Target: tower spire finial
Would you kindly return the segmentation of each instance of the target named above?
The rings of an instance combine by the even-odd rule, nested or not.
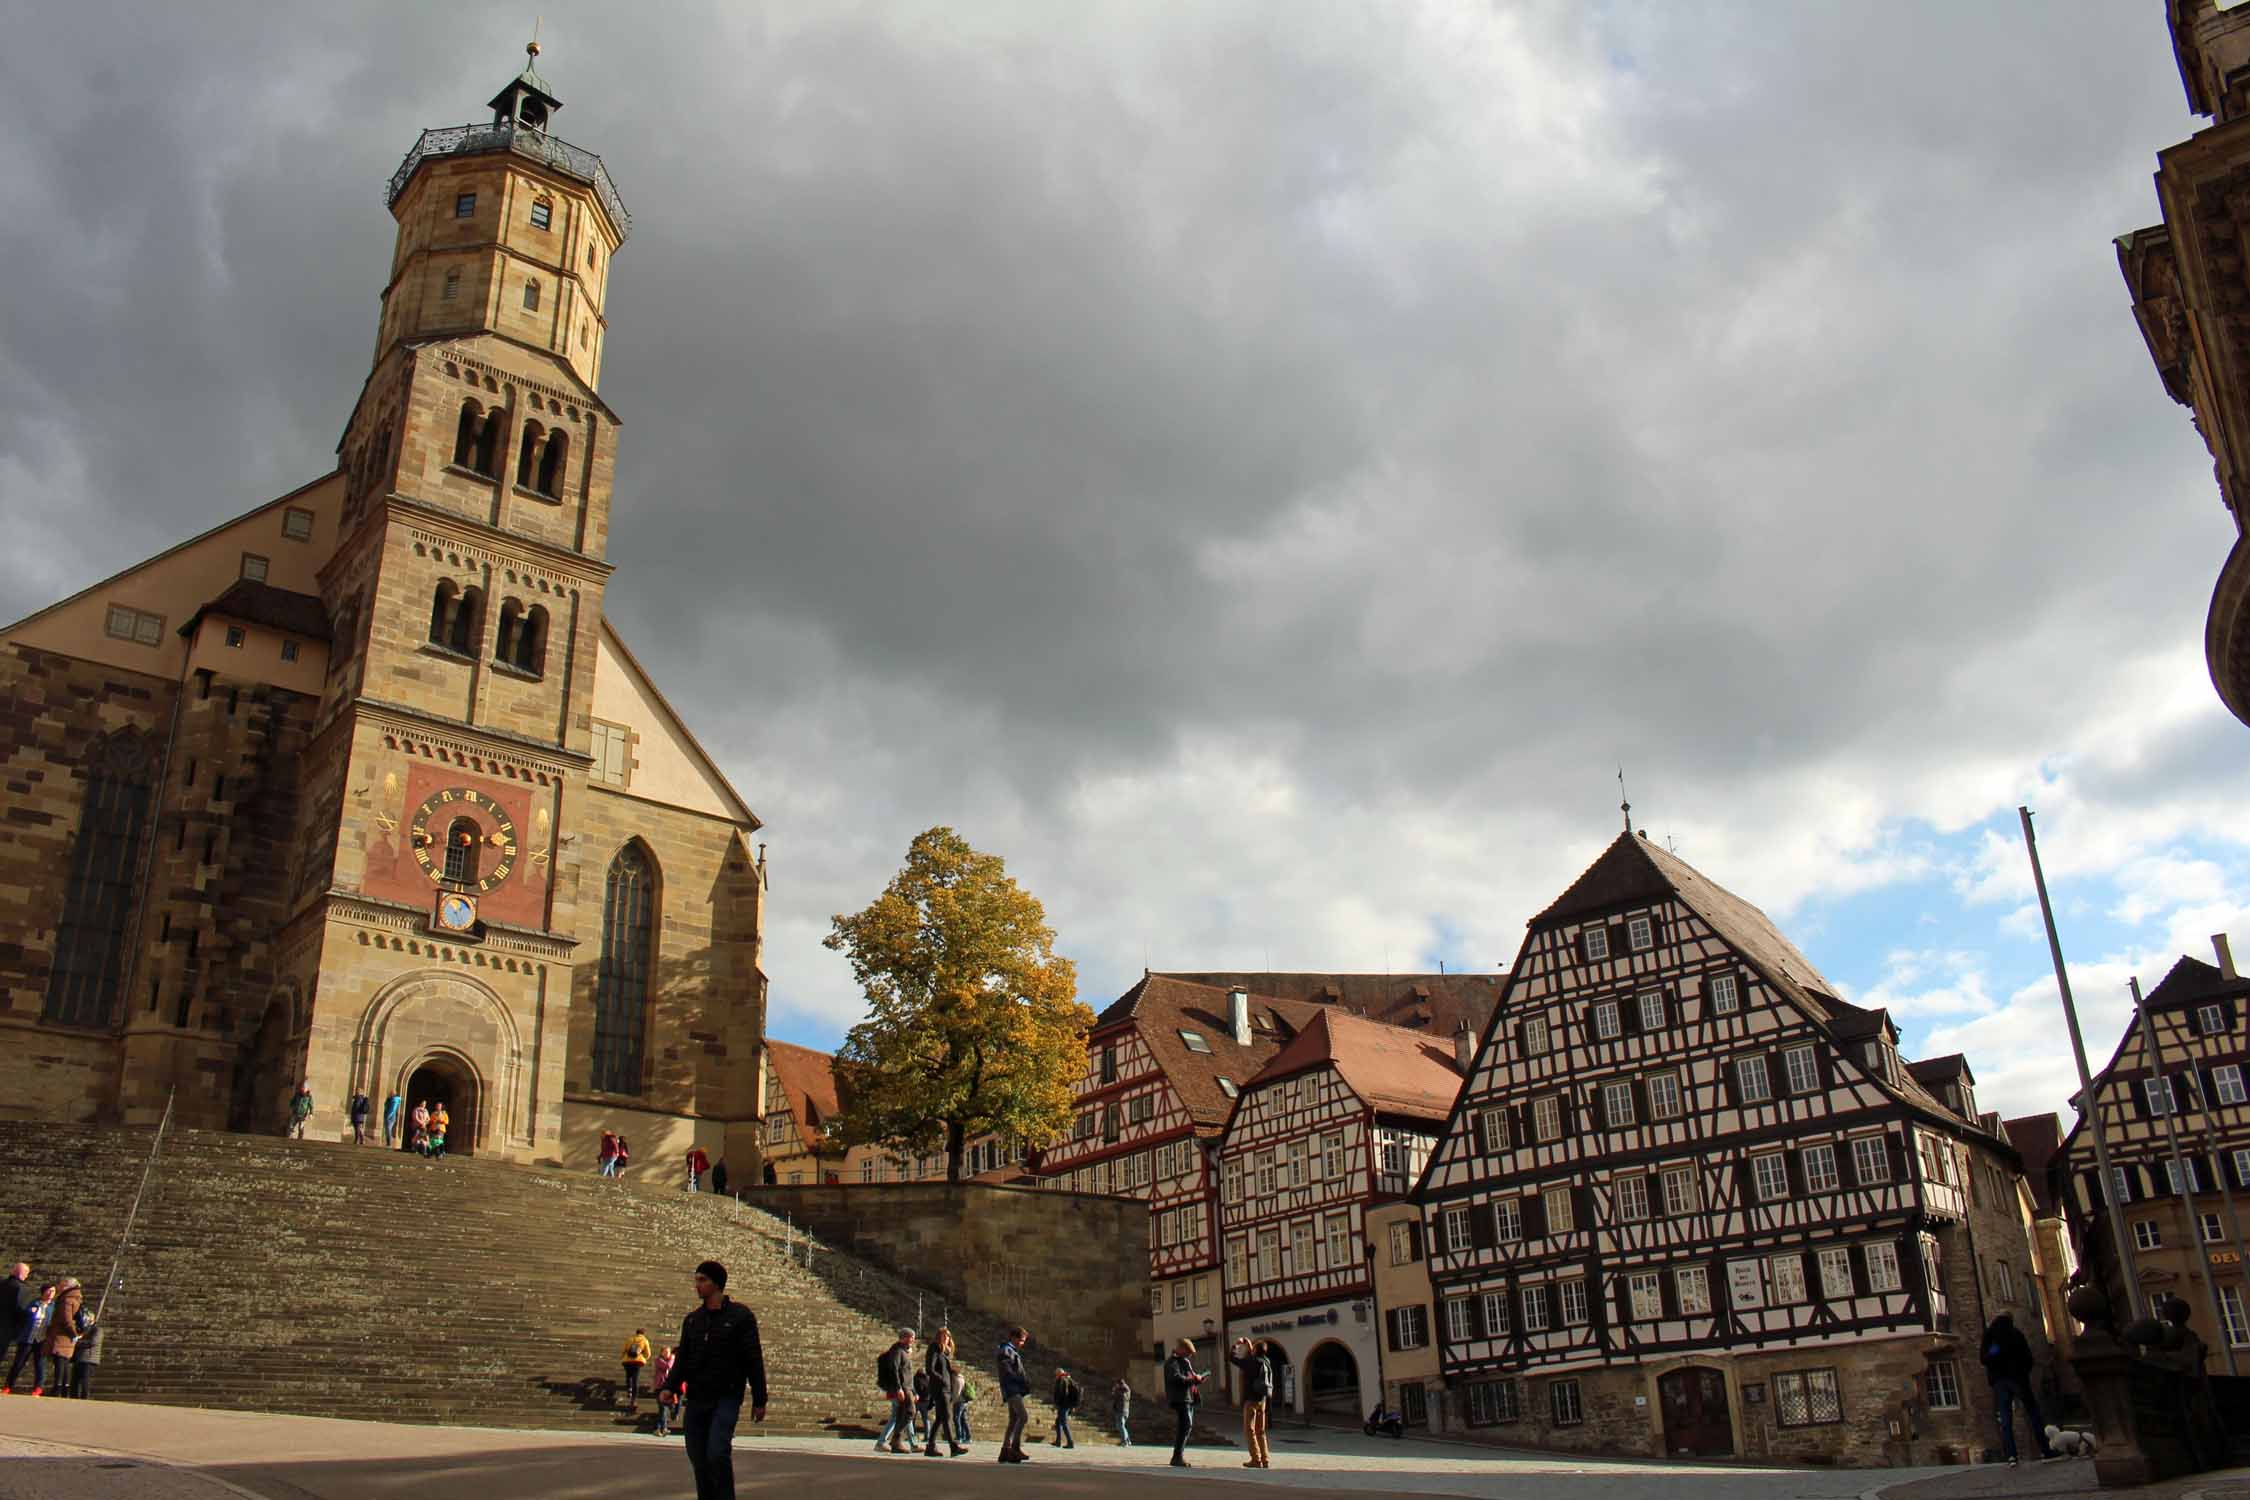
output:
[[[542,50],[538,37],[544,17],[535,16],[535,20],[533,37],[526,45],[527,56],[535,60],[540,54]]]
[[[1626,797],[1626,790],[1624,773],[1621,766],[1616,774],[1620,785],[1621,802],[1620,807],[1623,819],[1624,831],[1629,835],[1632,831],[1632,823],[1630,815],[1630,804]]]

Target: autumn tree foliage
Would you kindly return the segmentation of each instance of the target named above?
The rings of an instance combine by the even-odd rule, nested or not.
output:
[[[833,1062],[840,1109],[829,1128],[840,1145],[880,1145],[911,1156],[943,1149],[949,1181],[960,1181],[968,1142],[993,1132],[1036,1149],[1062,1137],[1074,1119],[1072,1084],[1083,1075],[1092,1011],[1076,1000],[1075,965],[1053,951],[1054,934],[1038,900],[1009,877],[1001,857],[976,851],[953,829],[940,826],[916,836],[897,875],[864,911],[835,917],[824,946],[846,954],[869,1002],[868,1014],[849,1034]]]

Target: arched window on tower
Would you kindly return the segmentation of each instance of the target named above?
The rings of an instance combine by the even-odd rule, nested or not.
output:
[[[481,422],[482,410],[480,403],[472,398],[465,399],[458,419],[456,445],[452,462],[454,466],[462,468],[475,468],[476,453],[482,426]]]
[[[509,598],[504,601],[500,612],[495,643],[495,660],[513,665],[517,636],[522,624],[523,608],[519,601]]]
[[[557,429],[547,433],[539,465],[537,489],[543,494],[552,497],[560,497],[563,491],[568,453],[568,436],[563,430]]]
[[[454,620],[460,606],[460,593],[455,584],[449,579],[440,582],[434,593],[428,639],[433,644],[451,647]]]
[[[153,758],[144,737],[127,730],[97,742],[90,751],[78,829],[69,851],[63,908],[57,930],[44,1007],[44,1019],[64,1025],[104,1026],[116,1015],[136,891],[134,874],[153,781]]]
[[[596,979],[591,1087],[599,1091],[638,1095],[642,1090],[642,1065],[656,893],[656,868],[644,845],[637,841],[627,844],[611,863],[605,890],[602,946]]]
[[[468,884],[475,883],[479,875],[479,857],[482,835],[481,827],[474,820],[464,817],[455,820],[447,830],[444,853],[444,877],[447,881]]]
[[[537,421],[527,421],[522,434],[515,482],[518,487],[531,488],[540,471],[540,449],[545,430]]]
[[[482,599],[481,591],[473,586],[462,591],[450,580],[442,580],[435,591],[429,635],[432,644],[463,655],[473,655],[477,649]]]
[[[536,676],[543,675],[548,616],[544,606],[533,605],[521,616],[516,633],[512,663],[522,671]]]
[[[476,445],[475,471],[488,478],[497,478],[501,472],[500,464],[501,456],[499,446],[503,425],[504,411],[496,407],[486,414]]]

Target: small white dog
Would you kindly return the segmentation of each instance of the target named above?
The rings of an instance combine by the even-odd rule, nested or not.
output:
[[[2089,1459],[2093,1457],[2097,1446],[2094,1435],[2090,1431],[2060,1429],[2050,1424],[2044,1431],[2049,1449],[2058,1455]]]

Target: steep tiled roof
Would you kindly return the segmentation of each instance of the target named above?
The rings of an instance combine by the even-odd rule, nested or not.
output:
[[[1954,1053],[1907,1063],[1908,1071],[1926,1086],[1936,1088],[1960,1078],[1973,1087],[1974,1078],[1964,1054]]]
[[[2183,956],[2144,998],[2144,1003],[2154,1010],[2189,1007],[2204,1001],[2250,992],[2250,979],[2228,977],[2218,968],[2195,958]]]
[[[780,1082],[806,1148],[816,1151],[822,1146],[820,1125],[838,1112],[839,1104],[832,1068],[833,1055],[788,1042],[769,1040],[766,1044],[774,1073]]]
[[[243,578],[195,612],[179,630],[181,636],[191,636],[206,616],[215,615],[270,627],[283,633],[325,642],[332,636],[324,604],[318,597]]]
[[[1480,1035],[1497,1007],[1506,982],[1506,973],[1381,974],[1255,971],[1166,971],[1168,977],[1227,990],[1238,985],[1258,995],[1337,1006],[1345,1011],[1394,1026],[1422,1031],[1448,1042],[1462,1021]]]
[[[1260,1072],[1280,1050],[1324,1009],[1318,1005],[1257,994],[1249,995],[1250,1042],[1237,1044],[1228,1025],[1228,988],[1187,982],[1152,972],[1097,1017],[1095,1031],[1131,1022],[1135,1026],[1154,1059],[1183,1101],[1198,1132],[1214,1135],[1230,1117],[1235,1103],[1219,1084],[1223,1077],[1239,1088]],[[1183,1038],[1182,1031],[1194,1034],[1209,1051],[1198,1051]]]
[[[2050,1174],[2051,1163],[2062,1148],[2063,1136],[2059,1118],[2051,1113],[2006,1120],[2003,1128],[2008,1139],[2023,1158],[2025,1175],[2034,1196],[2040,1217],[2053,1216],[2058,1211]]]
[[[1380,1112],[1404,1115],[1440,1124],[1446,1120],[1463,1082],[1452,1048],[1402,1028],[1365,1020],[1332,1008],[1321,1010],[1293,1040],[1281,1049],[1253,1081],[1253,1086],[1325,1066],[1332,1067],[1360,1098]]]

